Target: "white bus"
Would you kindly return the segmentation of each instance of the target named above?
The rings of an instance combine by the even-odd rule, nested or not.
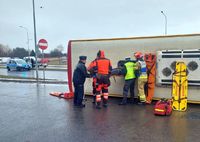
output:
[[[194,50],[192,49],[199,50],[200,48],[200,34],[188,34],[184,35],[171,35],[161,36],[139,37],[122,38],[100,39],[76,40],[69,41],[68,46],[68,52],[67,57],[68,63],[68,78],[69,90],[73,93],[72,79],[72,75],[75,67],[79,59],[78,57],[81,55],[87,55],[87,65],[93,60],[95,59],[97,54],[98,50],[105,50],[105,56],[110,59],[114,68],[116,67],[119,60],[125,59],[125,57],[133,57],[133,53],[137,51],[144,53],[158,53],[163,50],[167,51],[170,50]],[[122,97],[123,87],[124,81],[123,77],[116,77],[116,81],[110,77],[111,85],[109,89],[110,96]],[[155,92],[154,94],[154,98],[171,98],[171,85],[166,85],[156,82]],[[197,85],[193,85],[189,86],[188,95],[188,100],[191,102],[200,103],[200,96],[199,92],[200,90],[200,81]],[[85,85],[85,90],[86,94],[91,94],[92,90],[92,79],[87,79]],[[157,74],[156,78],[158,78],[158,74],[160,74],[160,68]],[[200,70],[199,70],[194,74],[200,74]],[[196,59],[200,60],[199,54]],[[164,64],[163,67],[168,66],[168,64]],[[158,70],[158,63],[157,68]]]

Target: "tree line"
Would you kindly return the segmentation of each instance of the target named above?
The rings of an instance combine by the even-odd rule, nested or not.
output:
[[[21,47],[17,47],[13,49],[12,49],[7,45],[0,44],[0,57],[13,57],[11,58],[15,57],[22,58],[28,56],[29,52],[25,48]],[[51,53],[46,53],[44,54],[45,58],[54,57],[59,57],[66,56],[66,54],[62,53],[64,49],[65,48],[61,45],[59,45],[54,49],[49,52]],[[30,56],[35,56],[35,51],[33,50],[30,51]],[[38,57],[42,57],[42,55],[41,50],[38,50],[37,53],[38,53]]]

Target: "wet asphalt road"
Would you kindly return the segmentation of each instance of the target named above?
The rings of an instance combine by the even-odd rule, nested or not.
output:
[[[0,75],[14,76],[28,78],[35,78],[36,76],[36,72],[35,70],[25,71],[7,71],[7,69],[4,69],[0,68]],[[54,79],[62,81],[67,81],[67,71],[52,71],[48,70],[46,71],[45,72],[45,78],[48,79]],[[43,71],[41,70],[38,71],[39,78],[42,78],[43,80]]]
[[[52,91],[67,91],[67,85],[39,85],[38,88],[36,84],[6,83],[0,83],[0,130],[0,141],[3,142],[132,142],[130,141],[139,142],[192,142],[199,142],[200,122],[200,105],[190,105],[187,112],[175,112],[169,117],[161,117],[153,115],[153,105],[143,106],[134,105],[118,106],[117,103],[121,100],[112,98],[109,101],[109,107],[98,110],[95,109],[91,102],[91,98],[90,97],[86,103],[86,108],[74,108],[72,104],[72,100],[65,100],[50,96],[48,93]]]

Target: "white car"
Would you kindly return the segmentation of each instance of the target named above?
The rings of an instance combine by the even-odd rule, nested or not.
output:
[[[1,64],[5,64],[12,58],[8,57],[2,57],[1,56],[0,61]]]
[[[29,56],[22,58],[28,63],[32,65],[32,68],[34,68],[36,64],[36,58],[33,56]],[[42,59],[41,58],[37,58],[37,63],[39,68],[41,66],[46,67],[48,64],[46,62],[42,62]]]

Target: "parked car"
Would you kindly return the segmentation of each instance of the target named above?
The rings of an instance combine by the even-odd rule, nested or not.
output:
[[[10,57],[1,57],[0,60],[0,64],[6,64],[10,59]]]
[[[32,65],[32,69],[33,68],[36,66],[36,58],[33,56],[28,56],[23,58],[27,63]],[[44,66],[42,67],[47,67],[48,64],[46,64],[50,61],[49,60],[48,58],[41,59],[43,58],[37,58],[37,61],[38,67]]]
[[[31,64],[26,63],[25,60],[21,59],[10,59],[7,64],[6,67],[7,65],[7,69],[8,71],[13,70],[21,71],[22,70],[30,70],[32,68]]]

